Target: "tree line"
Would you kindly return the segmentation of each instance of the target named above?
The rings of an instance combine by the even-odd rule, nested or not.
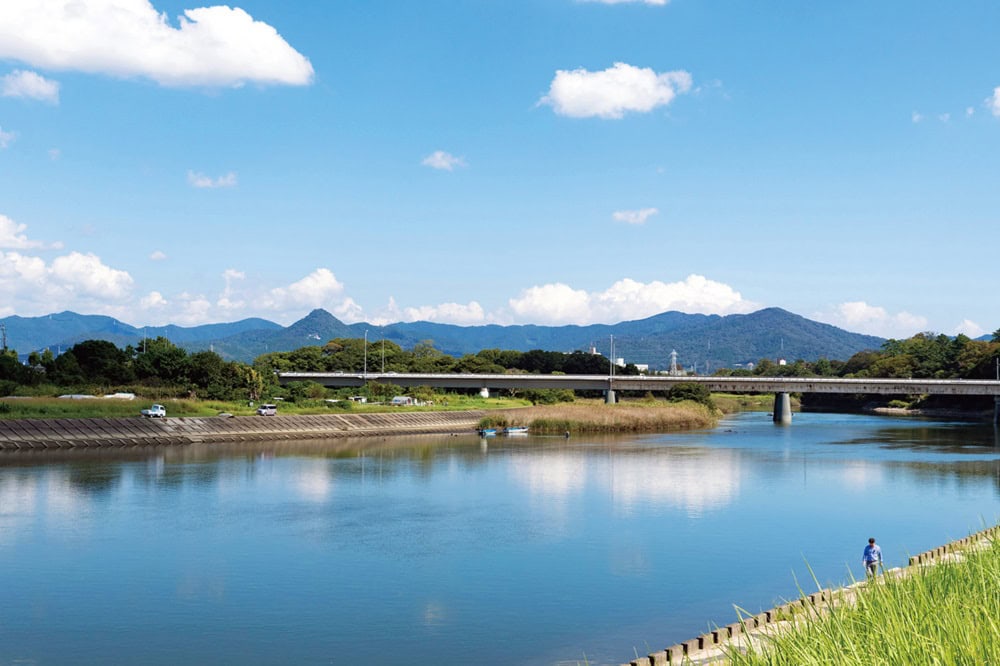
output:
[[[56,389],[85,387],[109,392],[134,387],[142,392],[223,400],[256,400],[265,395],[311,395],[323,391],[318,385],[307,391],[300,386],[279,387],[276,380],[276,372],[327,372],[470,373],[607,374],[610,370],[608,358],[578,350],[568,353],[540,350],[522,351],[489,349],[455,358],[437,350],[429,339],[407,350],[388,340],[367,342],[354,338],[336,338],[323,345],[304,346],[296,350],[263,354],[251,364],[225,360],[213,351],[188,352],[162,336],[122,348],[103,340],[83,340],[57,357],[49,351],[31,353],[25,365],[11,349],[0,352],[0,395],[15,393],[19,387],[30,387],[38,393],[55,393]],[[886,341],[880,349],[858,352],[846,360],[824,359],[781,364],[763,358],[751,369],[720,369],[714,374],[724,376],[931,378],[995,379],[1000,357],[1000,329],[989,340],[973,340],[963,334],[955,337],[924,332],[907,339]],[[614,368],[617,375],[640,374],[634,364]],[[395,390],[389,383],[376,388],[388,394]]]

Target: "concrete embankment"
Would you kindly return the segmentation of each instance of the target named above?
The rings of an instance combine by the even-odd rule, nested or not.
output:
[[[375,436],[379,435],[472,432],[485,413],[480,411],[456,411],[452,412],[420,412],[341,414],[261,417],[172,417],[160,419],[132,418],[104,419],[52,419],[0,420],[0,450],[31,450],[172,445],[204,443]]]
[[[792,630],[802,623],[828,612],[831,608],[855,603],[857,595],[866,582],[862,581],[836,590],[825,589],[763,612],[674,645],[644,657],[639,657],[621,666],[673,666],[679,664],[694,666],[724,666],[731,662],[725,655],[732,650],[744,650],[752,643],[758,651],[770,639]],[[911,575],[918,568],[961,557],[962,551],[987,545],[1000,537],[1000,526],[994,526],[953,542],[909,558],[908,566],[888,570],[883,575],[901,577]]]

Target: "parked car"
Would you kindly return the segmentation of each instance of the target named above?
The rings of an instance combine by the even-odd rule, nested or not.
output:
[[[147,418],[162,418],[166,416],[166,410],[164,406],[160,404],[153,404],[150,408],[141,410],[141,415]]]
[[[269,416],[275,416],[277,413],[277,406],[274,404],[262,404],[256,411],[256,415]]]

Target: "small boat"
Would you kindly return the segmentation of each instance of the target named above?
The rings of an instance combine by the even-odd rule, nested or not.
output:
[[[503,429],[504,435],[528,435],[528,426],[510,426]]]
[[[493,437],[497,435],[497,428],[480,428],[478,432],[481,437]]]

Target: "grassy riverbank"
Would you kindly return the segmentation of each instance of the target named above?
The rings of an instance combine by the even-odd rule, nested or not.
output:
[[[98,398],[84,399],[70,399],[47,397],[0,398],[0,419],[102,418],[138,417],[141,409],[149,406],[155,401],[148,399],[123,400]],[[442,400],[436,400],[434,405],[415,407],[395,407],[387,405],[365,404],[349,402],[327,403],[322,400],[307,400],[279,403],[278,412],[283,415],[307,414],[392,412],[455,411],[514,408],[529,405],[529,401],[506,398],[483,398],[475,396],[449,395]],[[168,417],[187,416],[214,416],[224,412],[239,416],[255,414],[256,406],[252,407],[246,402],[234,402],[188,399],[165,399],[156,401],[166,407]]]
[[[600,401],[579,401],[572,403],[553,405],[539,405],[513,411],[503,411],[484,417],[480,427],[529,426],[532,432],[561,434],[568,431],[572,433],[597,433],[658,432],[713,427],[717,422],[717,413],[703,404],[692,402],[669,403],[648,401],[634,404],[607,405]]]
[[[733,666],[795,666],[829,664],[867,666],[871,664],[1000,664],[1000,592],[1000,543],[994,542],[986,548],[963,551],[960,559],[920,568],[910,575],[900,578],[885,576],[861,590],[854,604],[836,607],[827,613],[814,615],[794,630],[780,636],[761,651],[732,655]]]

